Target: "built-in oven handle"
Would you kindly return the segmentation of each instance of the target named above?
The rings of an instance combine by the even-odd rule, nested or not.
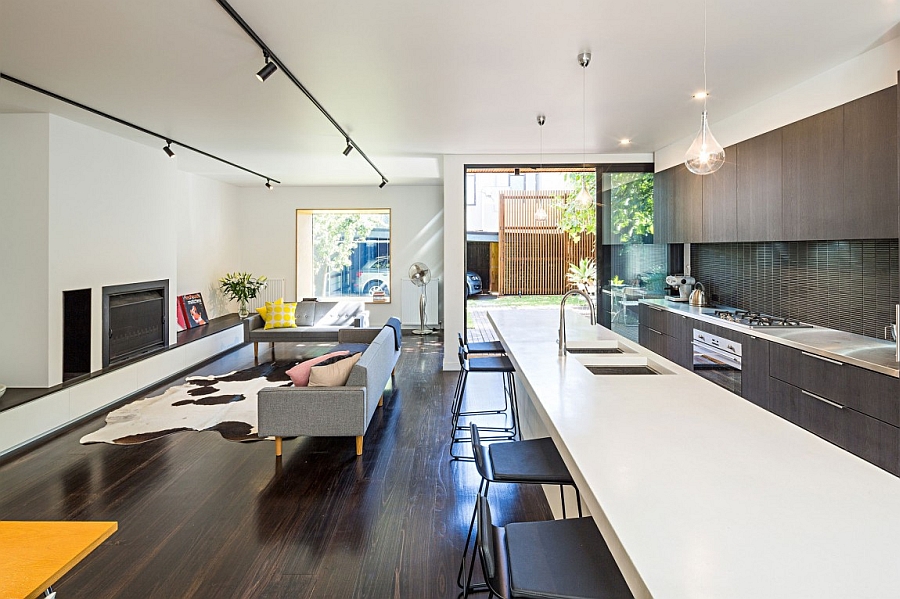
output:
[[[695,350],[721,359],[730,364],[735,366],[740,369],[741,367],[741,358],[739,355],[731,354],[716,347],[698,342],[693,342],[692,345]]]
[[[662,335],[663,333],[654,329],[650,327],[647,327],[649,331],[651,331],[658,334]]]
[[[844,409],[845,406],[832,401],[810,392],[800,388],[801,393],[812,398],[830,405],[839,409]]]
[[[803,355],[823,361],[837,365],[841,366],[845,365],[842,362],[814,354],[804,351],[800,351]]]

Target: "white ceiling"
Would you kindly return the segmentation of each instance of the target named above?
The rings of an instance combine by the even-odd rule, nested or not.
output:
[[[352,137],[394,184],[439,184],[442,154],[536,154],[541,140],[535,116],[544,113],[543,153],[581,153],[583,130],[587,153],[652,152],[692,133],[699,124],[699,106],[689,96],[703,87],[703,0],[565,0],[551,4],[532,0],[370,1],[232,0],[231,4]],[[292,185],[378,185],[380,178],[357,153],[343,157],[344,139],[281,72],[262,85],[253,76],[263,63],[261,51],[214,0],[155,0],[148,2],[113,0],[1,0],[0,5],[0,71],[212,153]],[[710,120],[725,118],[850,59],[897,35],[900,0],[757,0],[750,2],[708,0],[708,71]],[[49,111],[155,146],[161,143],[4,82],[0,83],[0,112]],[[180,150],[179,168],[241,185],[259,185],[259,179]],[[581,51],[593,52],[591,65],[583,72],[576,59]],[[586,81],[586,124],[582,130],[582,76]],[[622,136],[635,140],[626,150],[617,143]]]

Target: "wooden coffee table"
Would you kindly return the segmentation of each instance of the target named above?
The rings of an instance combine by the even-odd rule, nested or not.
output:
[[[39,521],[0,521],[0,597],[31,599],[40,596],[87,555],[117,530],[117,522]]]

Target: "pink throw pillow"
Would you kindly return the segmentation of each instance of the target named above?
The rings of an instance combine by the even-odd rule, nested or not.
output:
[[[311,368],[320,363],[335,357],[345,356],[349,355],[350,351],[339,351],[330,353],[298,363],[298,364],[285,372],[292,381],[294,386],[308,386],[309,382]]]

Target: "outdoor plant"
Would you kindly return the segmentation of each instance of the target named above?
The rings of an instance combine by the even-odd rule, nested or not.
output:
[[[267,283],[267,278],[263,276],[256,278],[251,273],[243,272],[235,272],[227,274],[219,280],[220,288],[228,298],[239,302],[239,314],[241,318],[245,318],[249,314],[249,310],[247,305],[248,301],[256,297],[261,289],[265,287]]]
[[[566,278],[573,286],[584,291],[588,291],[593,289],[596,281],[596,264],[591,258],[582,258],[578,264],[570,264]]]

